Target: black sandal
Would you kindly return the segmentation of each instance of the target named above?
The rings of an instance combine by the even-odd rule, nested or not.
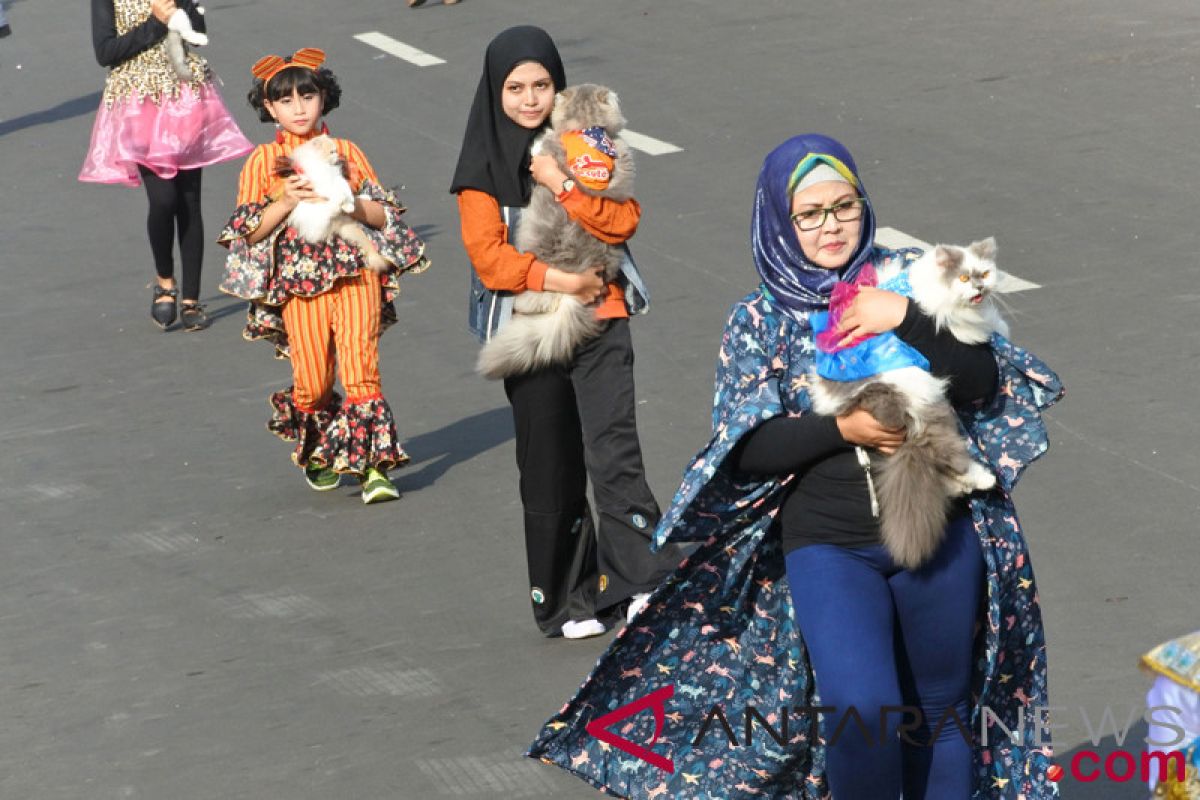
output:
[[[190,302],[184,301],[180,307],[180,317],[183,329],[189,332],[199,331],[209,327],[211,321],[203,306],[196,302]]]
[[[151,312],[152,319],[161,329],[166,330],[175,322],[177,316],[176,299],[178,295],[178,289],[166,289],[156,284],[153,288],[153,296]],[[162,298],[169,298],[169,302],[163,300]]]

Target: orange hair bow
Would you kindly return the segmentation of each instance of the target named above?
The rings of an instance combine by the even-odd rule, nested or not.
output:
[[[262,80],[265,86],[273,77],[283,70],[292,67],[303,67],[314,71],[324,64],[326,56],[325,52],[317,48],[302,48],[289,57],[284,58],[273,54],[262,57],[253,65],[251,70],[254,77]]]

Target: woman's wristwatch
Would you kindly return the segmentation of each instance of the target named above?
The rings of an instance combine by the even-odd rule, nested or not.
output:
[[[568,177],[567,179],[563,181],[561,191],[556,196],[556,200],[561,201],[574,189],[576,184],[574,180]]]

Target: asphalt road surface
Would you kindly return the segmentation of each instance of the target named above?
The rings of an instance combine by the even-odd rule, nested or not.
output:
[[[397,475],[402,501],[365,509],[352,488],[317,496],[288,462],[288,447],[264,431],[267,393],[288,383],[288,366],[240,337],[242,304],[215,292],[224,251],[208,246],[203,295],[218,319],[207,333],[158,332],[147,317],[152,271],[141,191],[76,182],[104,75],[92,58],[86,4],[18,0],[8,9],[14,36],[0,41],[0,705],[0,799],[586,798],[596,794],[576,779],[519,757],[542,723],[573,692],[608,640],[545,641],[529,617],[510,417],[501,389],[472,375],[476,345],[465,329],[468,267],[448,186],[487,40],[507,25],[530,22],[546,27],[560,44],[569,77],[616,87],[631,128],[643,136],[637,189],[646,215],[633,245],[654,291],[653,313],[634,322],[641,431],[651,484],[665,506],[687,461],[707,439],[714,360],[727,309],[757,282],[746,243],[753,186],[764,153],[793,133],[822,130],[843,140],[856,155],[882,224],[930,242],[998,237],[1001,266],[1040,287],[1009,296],[1014,338],[1060,371],[1069,395],[1049,416],[1053,451],[1027,474],[1016,496],[1033,552],[1047,625],[1053,705],[1061,707],[1060,754],[1092,748],[1079,712],[1096,719],[1107,705],[1123,720],[1148,688],[1136,657],[1155,643],[1199,627],[1195,517],[1200,500],[1195,251],[1200,13],[1193,2],[910,0],[822,3],[793,0],[472,0],[411,10],[398,0],[249,0],[209,4],[210,59],[238,121],[256,142],[271,136],[244,101],[251,63],[264,53],[322,46],[346,93],[329,126],[360,144],[386,182],[403,185],[410,221],[427,240],[433,269],[404,283],[399,322],[381,344],[385,389],[415,463]],[[204,204],[210,242],[232,210],[238,164],[206,169]],[[1138,783],[1064,781],[1065,798],[1144,798]],[[396,41],[441,61],[421,67],[376,45]],[[1107,734],[1099,750],[1122,746]]]

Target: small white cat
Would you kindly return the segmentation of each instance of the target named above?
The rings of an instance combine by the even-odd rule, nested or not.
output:
[[[299,173],[309,180],[313,191],[328,199],[323,202],[300,202],[289,216],[287,222],[306,240],[315,243],[328,241],[333,234],[361,249],[369,268],[382,273],[392,265],[380,252],[358,222],[349,216],[355,206],[355,197],[346,176],[344,164],[338,154],[335,139],[323,134],[294,149],[289,160],[277,162],[276,169],[277,174]]]
[[[972,460],[959,430],[957,415],[945,397],[946,381],[912,365],[854,381],[833,381],[814,375],[811,396],[816,413],[838,416],[857,406],[867,409],[884,427],[907,427],[907,438],[894,454],[872,465],[860,448],[874,504],[876,500],[872,471],[878,472],[879,484],[876,513],[879,518],[883,542],[898,564],[910,569],[918,567],[934,554],[943,536],[951,498],[994,487],[997,478],[982,465]],[[1008,329],[993,296],[1000,276],[995,264],[996,242],[990,237],[965,247],[938,245],[921,256],[907,268],[913,303],[934,320],[937,330],[946,330],[964,344],[983,344],[995,332],[1007,337]],[[879,273],[880,284],[885,283],[899,272],[899,266]]]
[[[192,81],[195,77],[188,61],[185,43],[195,46],[203,46],[208,44],[208,37],[203,33],[198,32],[193,29],[190,18],[184,9],[177,8],[168,19],[168,31],[165,44],[167,54],[177,75],[181,80]],[[206,12],[202,6],[196,6],[196,12],[202,15]]]

